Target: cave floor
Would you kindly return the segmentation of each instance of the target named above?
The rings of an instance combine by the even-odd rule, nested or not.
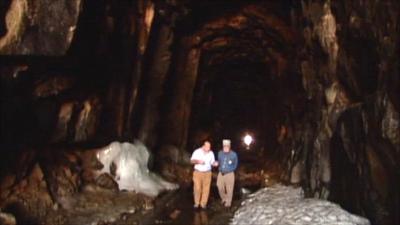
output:
[[[262,165],[257,155],[241,153],[239,168],[237,172],[237,177],[232,205],[229,209],[225,208],[220,202],[217,188],[215,184],[216,177],[216,173],[213,173],[213,181],[210,192],[210,198],[208,204],[207,210],[193,210],[193,196],[192,187],[183,187],[176,191],[167,193],[157,199],[154,204],[154,208],[143,215],[139,221],[132,223],[133,219],[127,217],[119,220],[112,224],[117,225],[124,224],[129,225],[133,224],[148,225],[158,224],[175,225],[225,225],[230,224],[236,210],[238,210],[241,204],[246,198],[247,194],[254,192],[265,186],[269,186],[275,184],[279,179],[276,174],[277,166],[273,161],[269,160],[268,167]],[[264,168],[265,172],[259,173],[263,170],[259,168]],[[268,182],[264,179],[268,177]],[[245,190],[246,194],[243,193]]]
[[[132,222],[128,224],[137,224],[141,217],[142,213],[152,209],[154,199],[147,197],[143,195],[125,191],[121,192],[102,189],[101,190],[91,189],[89,190],[85,190],[78,194],[71,197],[71,198],[63,200],[63,208],[55,210],[46,215],[46,220],[40,222],[44,224],[63,225],[94,224],[92,225],[111,224],[125,218],[129,215]]]
[[[154,204],[154,208],[143,214],[138,221],[134,214],[126,217],[122,217],[112,225],[123,224],[129,225],[133,224],[148,225],[156,224],[177,225],[221,225],[228,224],[233,216],[234,212],[239,208],[240,204],[244,198],[238,190],[235,194],[231,209],[223,207],[219,200],[216,186],[212,186],[207,210],[193,210],[193,196],[191,187],[188,187],[180,189],[171,193],[167,193],[156,200]]]
[[[156,198],[147,197],[147,196],[128,191],[120,191],[101,188],[95,185],[85,185],[78,193],[65,199],[61,199],[60,205],[56,204],[51,208],[36,207],[35,217],[29,218],[24,215],[27,213],[13,213],[21,224],[41,224],[64,225],[78,225],[82,224],[99,225],[144,225],[157,224],[178,225],[182,224],[189,225],[220,225],[229,224],[235,212],[239,207],[247,194],[275,182],[273,163],[268,163],[268,168],[261,165],[257,155],[243,153],[237,174],[234,197],[232,207],[228,209],[221,205],[217,189],[215,182],[217,173],[213,173],[213,181],[211,189],[209,202],[207,210],[193,210],[193,200],[192,185],[183,186],[178,190],[162,193]],[[246,194],[242,194],[245,189]]]
[[[211,188],[210,198],[207,210],[193,210],[193,202],[192,187],[184,187],[175,191],[169,192],[165,192],[155,199],[131,192],[118,192],[107,190],[85,190],[78,194],[64,201],[64,207],[56,210],[52,210],[44,217],[36,223],[41,224],[66,225],[81,225],[85,224],[92,225],[151,225],[155,224],[178,225],[220,225],[229,224],[235,212],[246,197],[241,192],[239,186],[235,192],[232,207],[228,209],[221,205],[217,191],[217,187],[214,184]],[[251,187],[246,191],[258,189],[260,187]]]

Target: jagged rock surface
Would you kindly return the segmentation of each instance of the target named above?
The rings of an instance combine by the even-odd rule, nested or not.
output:
[[[53,56],[58,55],[64,55],[69,48],[76,31],[78,20],[81,10],[81,0],[41,0],[37,1],[29,0],[6,0],[2,5],[2,11],[0,15],[0,23],[5,26],[0,37],[0,54],[5,55],[36,55],[40,56],[47,55]]]

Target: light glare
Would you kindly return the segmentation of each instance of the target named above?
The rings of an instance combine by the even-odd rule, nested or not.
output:
[[[249,135],[247,134],[244,138],[244,143],[248,146],[253,142],[253,138]]]

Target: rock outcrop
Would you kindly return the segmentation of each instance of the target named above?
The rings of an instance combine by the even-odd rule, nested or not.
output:
[[[4,27],[1,33],[0,40],[0,54],[5,55],[31,55],[44,56],[42,55],[59,56],[64,55],[69,48],[76,32],[78,20],[81,10],[81,0],[58,0],[54,1],[44,0],[37,1],[29,0],[6,0],[2,5],[2,11],[0,17],[1,23]]]

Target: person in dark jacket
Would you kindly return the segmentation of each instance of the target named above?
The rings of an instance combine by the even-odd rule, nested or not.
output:
[[[222,203],[225,207],[230,207],[232,202],[233,193],[235,180],[235,173],[234,173],[237,168],[238,164],[238,158],[236,152],[231,150],[231,141],[227,139],[223,139],[223,150],[218,152],[219,172],[217,178],[217,185],[219,193]]]

